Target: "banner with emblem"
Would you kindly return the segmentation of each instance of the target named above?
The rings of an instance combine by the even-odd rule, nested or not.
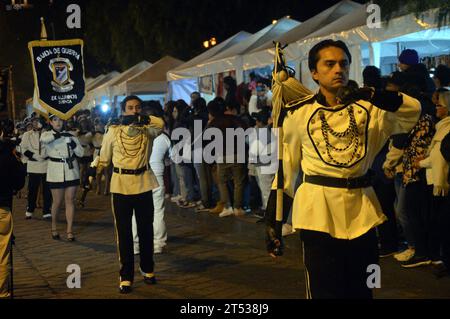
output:
[[[39,105],[49,113],[55,114],[63,120],[67,120],[79,109],[84,105],[86,93],[84,73],[83,50],[83,41],[79,39],[71,39],[73,40],[49,41],[33,41],[28,44],[31,55],[35,86],[35,104]]]
[[[8,87],[9,79],[9,67],[0,67],[0,113],[8,112],[8,93],[9,85]]]

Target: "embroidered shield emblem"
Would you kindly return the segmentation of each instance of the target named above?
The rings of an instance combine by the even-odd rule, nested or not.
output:
[[[313,113],[308,122],[308,135],[320,159],[327,164],[332,166],[349,168],[361,161],[366,156],[367,150],[367,134],[370,116],[368,110],[358,104],[353,104],[337,109],[319,108]]]
[[[63,58],[56,58],[50,60],[49,64],[49,68],[52,72],[53,76],[52,85],[53,90],[57,92],[67,92],[73,89],[74,82],[70,79],[70,72],[74,69],[69,59]]]

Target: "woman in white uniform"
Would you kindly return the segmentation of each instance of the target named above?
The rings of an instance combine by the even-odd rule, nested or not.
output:
[[[75,207],[74,201],[77,189],[80,183],[80,178],[79,167],[77,162],[75,156],[81,157],[83,154],[83,148],[77,138],[63,130],[63,121],[55,115],[50,115],[50,123],[52,130],[45,132],[41,135],[41,141],[45,147],[48,156],[47,181],[51,190],[53,199],[52,208],[52,238],[56,240],[60,238],[57,229],[56,220],[63,200],[65,199],[65,205],[67,225],[67,238],[70,242],[75,240],[72,229]]]

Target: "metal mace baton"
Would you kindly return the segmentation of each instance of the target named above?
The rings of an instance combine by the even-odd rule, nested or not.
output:
[[[283,122],[282,109],[282,105],[283,101],[277,101],[274,110],[274,122],[276,130],[278,146],[278,164],[277,179],[276,202],[276,207],[275,230],[276,235],[277,239],[281,239],[282,231],[283,209],[283,199],[284,183],[283,160],[283,130],[282,126]],[[284,62],[282,50],[280,43],[276,42],[275,45],[276,46],[275,55],[274,75],[277,76],[278,72],[286,69]],[[280,96],[279,98],[281,99],[284,97]],[[272,79],[275,81],[275,78]]]

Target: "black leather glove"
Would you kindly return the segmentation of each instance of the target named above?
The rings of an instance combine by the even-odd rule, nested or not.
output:
[[[119,118],[110,118],[107,123],[106,125],[108,126],[113,125],[120,125],[121,122]]]
[[[269,254],[274,257],[283,255],[284,245],[282,237],[282,226],[283,222],[287,219],[288,213],[292,205],[292,199],[284,193],[283,196],[283,221],[277,221],[276,220],[276,205],[277,197],[276,190],[272,190],[270,194],[268,202],[265,216],[266,228],[266,248]]]
[[[28,150],[23,153],[23,154],[31,160],[33,159],[33,157],[34,153]]]
[[[355,102],[359,100],[363,100],[370,101],[374,93],[374,89],[370,88],[359,88],[357,89],[352,87],[344,86],[339,89],[336,97],[338,101],[339,102],[343,104],[350,104]]]
[[[53,133],[54,137],[55,140],[60,138],[61,136],[62,135],[58,132],[54,131]]]
[[[150,124],[150,118],[149,116],[145,116],[139,115],[138,118],[138,125],[146,125]]]
[[[396,112],[403,103],[403,97],[397,92],[388,91],[384,90],[380,90],[366,87],[357,89],[349,87],[343,87],[338,90],[337,97],[336,97],[339,102],[343,104],[348,104],[353,103],[359,100],[363,100],[368,101],[378,108],[391,112]]]
[[[121,124],[123,125],[127,125],[136,124],[138,121],[138,116],[136,115],[123,115],[121,118]]]
[[[403,96],[397,92],[388,91],[384,90],[376,90],[373,96],[370,101],[373,105],[379,108],[389,112],[396,112],[400,107],[403,103]]]
[[[274,226],[270,225],[266,225],[266,247],[267,251],[270,255],[274,257],[283,255],[284,247],[284,243],[282,239],[281,232],[282,223],[280,222],[275,222]]]
[[[440,150],[442,155],[446,160],[446,161],[450,162],[450,133],[448,133],[444,138],[441,143],[441,147]]]
[[[72,139],[70,143],[69,144],[69,145],[72,150],[76,148],[77,145],[76,144]]]

